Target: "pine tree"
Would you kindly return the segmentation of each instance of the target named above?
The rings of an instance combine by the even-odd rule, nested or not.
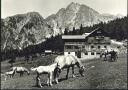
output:
[[[67,28],[65,28],[64,35],[68,35],[68,31]]]
[[[83,27],[81,23],[79,34],[82,35],[83,33]]]
[[[73,27],[73,29],[72,34],[75,35],[76,34],[75,27]]]

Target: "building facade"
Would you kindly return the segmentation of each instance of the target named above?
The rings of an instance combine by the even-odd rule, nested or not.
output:
[[[105,50],[110,49],[110,38],[101,30],[99,29],[95,29],[97,30],[94,30],[90,33],[86,33],[82,35],[63,35],[62,38],[64,42],[64,55],[72,54],[73,55],[78,57],[79,58],[85,58],[83,57],[90,58],[95,58],[99,57],[101,52]]]

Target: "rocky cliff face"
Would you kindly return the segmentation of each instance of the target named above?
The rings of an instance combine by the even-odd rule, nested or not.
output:
[[[95,24],[96,24],[102,21],[105,22],[115,19],[117,17],[110,15],[103,15],[99,13],[93,9],[85,5],[81,5],[77,3],[73,3],[73,2],[66,7],[68,8],[63,8],[59,10],[56,14],[53,14],[48,17],[45,20],[39,13],[35,12],[31,12],[24,14],[20,14],[13,16],[8,17],[4,19],[1,19],[1,27],[2,25],[1,32],[1,50],[12,49],[22,49],[28,46],[29,45],[34,45],[42,42],[46,40],[45,39],[53,35],[54,36],[58,34],[62,34],[63,33],[65,28],[67,28],[71,31],[73,27],[78,28],[79,28],[81,24],[84,26],[89,26]]]
[[[73,27],[78,28],[79,28],[81,24],[85,27],[88,26],[95,24],[96,24],[102,21],[105,22],[115,19],[116,17],[112,15],[104,15],[99,13],[93,9],[87,6],[82,4],[82,5],[73,2],[66,7],[68,8],[63,8],[59,10],[56,14],[52,15],[47,18],[46,19],[47,24],[48,24],[52,27],[54,28],[54,34],[57,35],[55,34],[64,32],[64,28],[69,28],[67,29],[72,30]]]
[[[45,40],[45,38],[49,37],[52,33],[53,32],[49,26],[50,25],[47,25],[45,21],[39,13],[35,12],[31,12],[26,14],[21,14],[10,17],[5,18],[7,19],[2,19],[1,21],[2,25],[1,32],[2,37],[1,38],[2,44],[1,48],[2,50],[7,49],[17,49],[15,48],[21,49],[28,46],[28,45],[32,45],[37,44]]]

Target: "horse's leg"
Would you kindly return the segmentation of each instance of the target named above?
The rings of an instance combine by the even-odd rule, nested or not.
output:
[[[38,84],[39,82],[38,83],[38,78],[39,76],[37,74],[36,79],[36,86],[40,85]]]
[[[14,77],[15,72],[14,74],[13,72],[12,77]]]
[[[40,79],[40,77],[38,77],[38,79],[40,87],[42,87]]]
[[[66,79],[68,79],[68,75],[70,67],[69,68],[68,66],[67,71]]]
[[[48,73],[47,85],[49,86],[49,78],[50,78]]]
[[[10,75],[10,78],[12,78],[12,75]]]
[[[7,79],[7,75],[5,75],[5,82]]]
[[[24,73],[25,72],[22,72],[22,77]]]
[[[22,76],[23,72],[21,72],[20,74],[20,78]]]
[[[20,73],[20,78],[22,76],[22,72],[18,72]]]
[[[56,75],[55,80],[56,85],[58,82],[58,77]]]
[[[39,74],[37,74],[36,80],[36,84],[37,86],[40,85],[38,86],[42,87],[40,79]]]
[[[72,77],[74,78],[75,77],[74,72],[74,66],[72,66]]]
[[[12,78],[12,75],[10,75],[10,78]]]
[[[50,75],[49,80],[49,86],[52,86],[52,72],[48,75]]]

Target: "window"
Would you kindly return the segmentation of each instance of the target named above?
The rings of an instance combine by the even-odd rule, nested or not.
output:
[[[98,55],[100,55],[100,52],[95,53]]]
[[[91,52],[91,55],[94,55],[94,52]]]
[[[98,49],[100,49],[100,46],[98,46]]]
[[[79,49],[79,47],[78,46],[74,46],[75,49]]]
[[[92,48],[94,48],[93,44],[91,47]]]
[[[88,52],[85,52],[85,55],[88,55]]]
[[[69,49],[73,48],[69,45],[65,47],[67,48],[65,49]]]

